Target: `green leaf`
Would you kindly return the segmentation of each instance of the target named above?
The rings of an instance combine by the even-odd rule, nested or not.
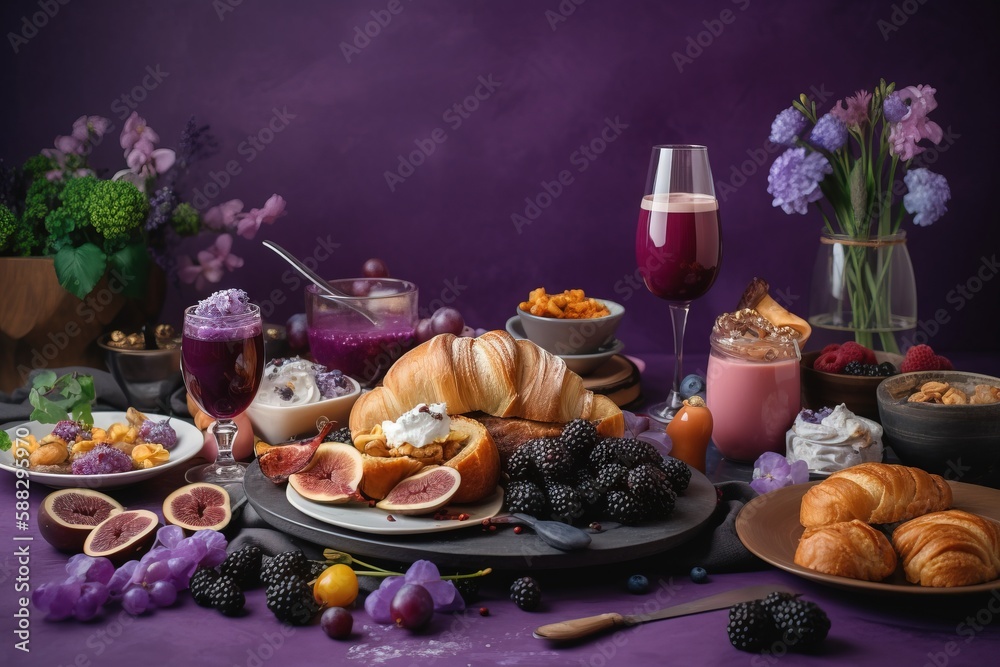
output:
[[[68,411],[57,403],[39,394],[33,389],[28,399],[34,407],[29,419],[43,423],[56,423],[66,418]]]
[[[55,255],[54,262],[55,270],[61,286],[81,299],[88,295],[101,279],[104,274],[107,264],[107,258],[98,246],[92,243],[86,243],[76,248],[68,247],[63,248]]]
[[[12,446],[12,442],[9,436],[6,431],[0,431],[0,451],[9,451]]]
[[[51,370],[43,370],[36,375],[33,381],[33,389],[36,389],[43,393],[45,393],[52,389],[56,381],[57,377],[56,373]]]
[[[43,423],[55,423],[65,419],[69,412],[74,420],[92,424],[91,402],[97,397],[92,376],[73,373],[54,379],[56,374],[48,370],[36,377],[28,400],[34,408],[30,418]]]
[[[117,272],[116,282],[121,284],[125,295],[134,298],[141,298],[146,292],[146,287],[150,258],[144,243],[136,243],[126,246],[112,255],[108,259],[109,268]]]

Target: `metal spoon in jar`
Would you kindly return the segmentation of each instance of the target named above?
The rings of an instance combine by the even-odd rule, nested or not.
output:
[[[352,302],[352,297],[333,286],[313,271],[297,258],[277,244],[272,241],[264,240],[262,244],[277,254],[329,296],[336,299],[346,307],[360,314],[375,326],[379,324],[377,318],[368,310]]]

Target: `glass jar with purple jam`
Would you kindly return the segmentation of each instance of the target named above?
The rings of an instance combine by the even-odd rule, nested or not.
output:
[[[355,278],[329,281],[331,285],[349,296],[343,297],[328,295],[313,285],[306,287],[306,307],[309,343],[313,360],[330,368],[337,368],[355,379],[365,388],[376,386],[391,365],[415,344],[414,328],[418,320],[418,287],[411,282],[388,278]]]

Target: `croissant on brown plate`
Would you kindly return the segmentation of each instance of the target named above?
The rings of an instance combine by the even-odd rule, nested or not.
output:
[[[898,526],[893,533],[892,541],[902,560],[907,581],[929,587],[948,587],[972,585],[993,580],[1000,576],[1000,523],[991,519],[959,510],[951,510],[926,514]]]
[[[882,533],[863,521],[855,520],[830,524],[822,527],[806,529],[799,541],[794,557],[794,562],[799,565],[822,573],[869,581],[880,581],[892,574],[897,564],[897,556],[890,542]]]

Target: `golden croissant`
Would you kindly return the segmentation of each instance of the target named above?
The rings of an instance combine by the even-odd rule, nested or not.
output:
[[[926,514],[900,525],[893,533],[892,541],[902,560],[907,581],[930,587],[948,587],[972,585],[993,580],[1000,576],[1000,522],[957,509]]]
[[[869,581],[882,581],[896,569],[897,557],[890,542],[882,533],[863,521],[855,520],[837,523],[821,527],[806,529],[799,541],[794,557],[794,562],[801,566],[827,574]]]
[[[825,480],[809,489],[802,498],[800,509],[800,523],[807,528],[816,527],[857,519],[867,523],[891,523],[907,520],[930,512],[948,509],[952,503],[952,487],[941,477],[913,467],[878,463],[864,463],[833,473]]]

